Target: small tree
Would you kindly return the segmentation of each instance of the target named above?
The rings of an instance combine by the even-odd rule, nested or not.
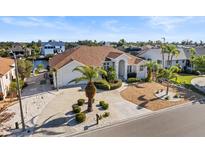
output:
[[[19,75],[22,80],[23,80],[28,77],[30,77],[30,74],[32,70],[33,66],[32,62],[27,60],[19,59],[17,62]]]
[[[107,78],[106,76],[107,81],[113,83],[116,79],[116,75],[117,77],[115,69],[113,67],[109,67],[107,71]]]
[[[157,74],[159,67],[159,63],[158,65],[156,61],[148,61],[145,65],[147,68],[147,74],[148,72],[147,77],[147,81],[150,82],[153,80],[153,74],[155,71],[155,74]]]
[[[193,70],[193,63],[196,53],[196,52],[195,48],[191,48],[189,49],[190,55],[191,67]]]
[[[167,84],[166,96],[167,94],[168,96],[169,88],[170,84],[169,84],[171,79],[176,78],[177,78],[177,72],[181,71],[180,70],[180,68],[176,66],[173,66],[167,69],[161,69],[161,71],[159,73],[158,78],[164,78],[166,80]]]
[[[195,69],[201,72],[205,73],[205,55],[201,55],[203,56],[194,56],[194,58],[192,60],[193,63],[195,68],[197,68]]]

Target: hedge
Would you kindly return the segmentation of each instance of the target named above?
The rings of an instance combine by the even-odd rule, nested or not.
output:
[[[113,83],[110,83],[110,90],[113,90],[118,88],[122,86],[122,80],[117,80]]]
[[[139,82],[141,80],[137,78],[128,78],[127,83],[132,83]]]
[[[94,83],[97,89],[108,90],[110,89],[110,87],[109,83],[105,80],[97,80],[99,81],[95,81]]]
[[[108,90],[113,90],[118,88],[122,86],[122,81],[120,80],[116,80],[112,83],[109,83],[105,80],[99,80],[95,82],[94,83],[97,89]]]

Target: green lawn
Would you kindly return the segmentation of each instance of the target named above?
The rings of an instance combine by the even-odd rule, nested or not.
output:
[[[178,74],[177,81],[177,83],[182,84],[191,84],[191,80],[199,76],[195,75],[185,74]],[[176,82],[176,79],[172,79],[172,81]]]

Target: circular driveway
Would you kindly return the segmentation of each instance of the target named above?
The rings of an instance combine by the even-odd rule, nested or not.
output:
[[[195,87],[201,91],[205,93],[205,77],[197,77],[199,78],[195,78],[191,80],[191,84]]]

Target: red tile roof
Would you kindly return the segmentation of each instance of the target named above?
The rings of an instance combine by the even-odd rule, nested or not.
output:
[[[50,64],[51,68],[58,69],[69,63],[74,60],[78,61],[86,65],[97,66],[101,66],[107,57],[108,58],[116,58],[123,54],[127,54],[124,52],[114,48],[107,46],[82,46],[74,48],[73,48],[55,56],[49,61],[49,66]],[[140,61],[143,60],[139,58],[131,55],[127,55],[129,56],[129,64],[136,64]]]
[[[7,73],[12,67],[10,66],[14,64],[14,60],[13,59],[0,57],[0,77]]]

